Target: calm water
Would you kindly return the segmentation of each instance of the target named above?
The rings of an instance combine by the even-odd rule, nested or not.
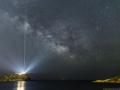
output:
[[[115,90],[114,89],[118,90],[118,89],[120,90],[120,86],[119,84],[115,85],[116,84],[112,85],[114,84],[94,84],[88,81],[34,81],[24,82],[20,81],[22,82],[14,82],[4,83],[0,83],[0,90],[113,90],[111,89]]]

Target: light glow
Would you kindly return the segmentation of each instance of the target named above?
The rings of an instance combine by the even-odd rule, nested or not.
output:
[[[24,71],[20,72],[15,74],[22,75],[26,74],[26,72]]]
[[[27,73],[26,72],[23,72],[19,73],[19,75],[23,75]]]
[[[17,90],[25,90],[25,82],[23,81],[18,81],[17,86]]]

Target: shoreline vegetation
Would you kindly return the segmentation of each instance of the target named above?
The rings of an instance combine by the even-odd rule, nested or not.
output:
[[[18,75],[20,74],[6,74],[4,75],[0,75],[0,82],[4,82],[15,81],[26,81],[30,80],[30,77],[26,74]]]
[[[92,82],[96,83],[109,83],[116,84],[120,84],[120,76],[117,76],[115,77],[103,80],[98,80]]]

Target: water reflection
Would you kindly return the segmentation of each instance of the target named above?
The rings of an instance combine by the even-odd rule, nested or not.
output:
[[[17,84],[17,90],[25,90],[25,81],[18,81]]]

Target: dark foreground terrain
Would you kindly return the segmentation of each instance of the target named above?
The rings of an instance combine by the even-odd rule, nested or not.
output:
[[[115,90],[113,89],[119,90],[120,88],[120,84],[99,84],[93,83],[90,81],[56,81],[58,80],[54,81],[45,81],[41,80],[43,81],[31,81],[23,82],[25,81],[11,82],[4,82],[0,83],[0,90]]]

